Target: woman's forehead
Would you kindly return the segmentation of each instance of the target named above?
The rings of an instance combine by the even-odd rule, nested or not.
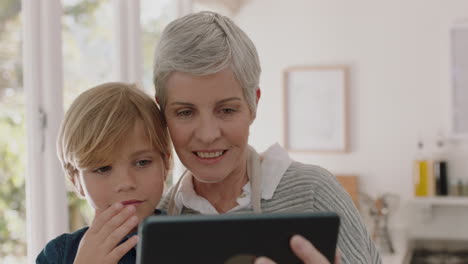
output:
[[[171,75],[166,84],[167,94],[167,103],[170,104],[175,102],[180,103],[184,102],[203,101],[218,101],[225,100],[229,98],[236,98],[243,99],[243,95],[241,87],[234,76],[231,70],[223,70],[223,71],[209,75],[197,76],[186,73],[176,72]]]

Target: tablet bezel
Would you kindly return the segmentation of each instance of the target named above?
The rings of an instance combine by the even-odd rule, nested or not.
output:
[[[340,220],[336,213],[313,212],[315,213],[280,213],[246,214],[202,215],[156,216],[151,216],[147,218],[140,224],[138,232],[140,239],[137,248],[137,263],[143,264],[154,263],[180,263],[189,259],[192,263],[219,264],[222,257],[224,264],[231,256],[231,252],[258,255],[265,255],[275,260],[278,264],[287,263],[302,263],[293,253],[289,246],[289,238],[296,234],[300,234],[310,240],[319,251],[332,263],[334,259]],[[149,252],[142,252],[147,243],[151,244],[147,247]],[[245,250],[246,246],[250,252],[237,252],[241,250]],[[202,237],[209,238],[209,241],[201,241]],[[216,255],[225,253],[227,255],[223,257]]]

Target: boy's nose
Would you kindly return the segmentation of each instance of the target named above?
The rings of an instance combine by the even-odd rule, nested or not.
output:
[[[130,170],[129,170],[119,173],[119,174],[117,178],[116,189],[117,192],[123,192],[132,190],[136,189],[136,181],[134,176]]]

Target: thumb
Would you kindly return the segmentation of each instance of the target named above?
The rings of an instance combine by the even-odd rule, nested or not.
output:
[[[300,259],[306,264],[329,264],[329,262],[311,243],[303,237],[299,235],[295,235],[291,238],[290,243],[290,245],[293,251],[297,256]]]
[[[105,210],[97,208],[97,209],[94,210],[94,217],[92,223],[94,223],[100,214],[104,211],[105,211]]]
[[[336,250],[335,258],[334,262],[335,260],[335,264],[341,264],[341,253],[338,247]]]

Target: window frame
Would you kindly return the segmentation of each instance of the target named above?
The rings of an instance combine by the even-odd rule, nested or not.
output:
[[[44,1],[22,0],[23,42],[23,67],[26,113],[26,139],[27,161],[25,181],[26,187],[26,220],[28,255],[28,263],[34,263],[34,259],[50,238],[64,232],[68,231],[68,215],[63,213],[67,209],[66,198],[65,181],[55,153],[55,140],[63,113],[62,100],[63,73],[62,66],[61,19],[62,12],[60,0]]]
[[[27,259],[28,263],[34,263],[37,255],[50,240],[61,234],[69,231],[68,223],[68,204],[67,200],[65,178],[56,154],[56,140],[64,113],[63,104],[63,81],[62,20],[63,10],[61,0],[22,0],[23,44],[23,68],[26,109],[26,147],[27,151],[26,186],[26,206],[27,244],[28,248]],[[114,21],[116,37],[114,40],[117,48],[114,55],[116,67],[114,69],[117,81],[142,83],[142,77],[140,13],[140,1],[114,0]]]

